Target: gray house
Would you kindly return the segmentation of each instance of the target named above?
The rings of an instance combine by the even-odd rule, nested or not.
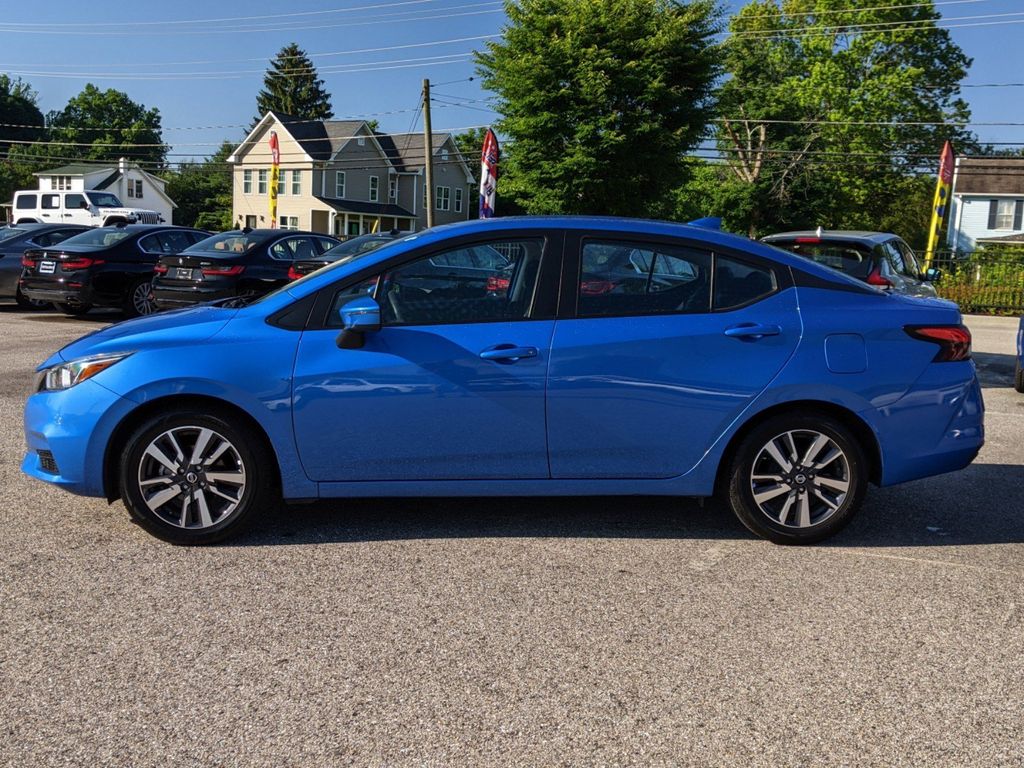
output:
[[[228,159],[233,165],[233,219],[236,226],[269,227],[270,132],[277,132],[280,156],[277,216],[277,226],[347,236],[386,230],[417,231],[426,227],[424,135],[376,133],[365,121],[303,120],[268,112]],[[450,134],[434,133],[433,144],[435,197],[435,225],[470,219],[470,194],[474,187],[473,175]]]
[[[947,228],[947,242],[950,249],[963,253],[970,253],[985,244],[1024,242],[1024,158],[998,157],[961,157],[956,160],[952,191],[950,216]]]

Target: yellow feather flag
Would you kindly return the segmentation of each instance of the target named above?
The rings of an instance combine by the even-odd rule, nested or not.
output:
[[[280,170],[280,155],[278,138],[275,131],[271,131],[269,141],[272,157],[272,162],[269,187],[269,202],[270,224],[271,228],[277,228],[278,193]]]
[[[929,268],[935,252],[938,248],[939,240],[950,198],[954,166],[954,154],[950,142],[946,141],[942,151],[937,185],[933,203],[932,215],[927,249],[925,257],[925,269]]]

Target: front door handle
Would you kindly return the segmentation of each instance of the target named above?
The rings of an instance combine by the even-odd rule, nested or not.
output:
[[[538,349],[535,347],[523,347],[510,344],[502,344],[485,349],[479,353],[479,357],[485,360],[489,360],[512,363],[525,358],[534,358],[538,356]]]
[[[781,328],[777,325],[753,323],[745,323],[727,328],[724,332],[726,336],[742,338],[759,339],[765,336],[773,336],[781,334]]]

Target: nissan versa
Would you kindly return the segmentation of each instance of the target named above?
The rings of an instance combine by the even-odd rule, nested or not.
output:
[[[964,468],[983,444],[983,404],[966,330],[954,303],[890,295],[830,268],[773,247],[698,226],[608,218],[530,217],[474,221],[416,233],[316,272],[250,303],[201,306],[116,324],[70,344],[39,367],[38,387],[26,405],[27,474],[79,494],[122,499],[134,521],[159,538],[182,544],[208,544],[236,534],[279,500],[382,496],[640,494],[701,497],[720,492],[747,528],[777,543],[810,543],[836,533],[862,504],[869,482],[885,486]],[[480,247],[499,253],[494,275],[448,275],[449,255]]]

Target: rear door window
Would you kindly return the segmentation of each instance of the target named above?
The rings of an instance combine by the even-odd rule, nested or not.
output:
[[[158,234],[158,236],[163,253],[176,254],[193,244],[193,240],[189,237],[189,233],[182,231],[165,231]]]
[[[60,194],[43,194],[41,197],[41,207],[45,210],[54,210],[60,208]]]
[[[153,234],[139,239],[139,248],[146,253],[151,254],[169,253],[164,248],[159,234]]]
[[[312,238],[308,237],[292,237],[277,242],[270,249],[270,253],[273,259],[286,261],[313,259],[319,254]]]
[[[775,292],[778,286],[774,271],[767,267],[753,264],[723,256],[716,256],[715,265],[713,306],[715,310],[728,310],[749,304]]]
[[[586,317],[660,314],[709,311],[711,303],[711,268],[713,257],[709,251],[671,245],[587,240],[582,247],[578,302],[578,316]]]

